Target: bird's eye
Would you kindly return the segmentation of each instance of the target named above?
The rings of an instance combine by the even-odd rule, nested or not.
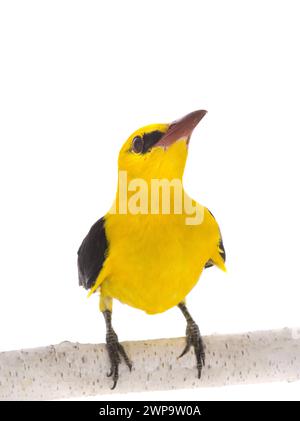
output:
[[[142,152],[143,148],[143,139],[139,136],[138,136],[134,138],[132,142],[132,150],[136,153],[138,154]]]

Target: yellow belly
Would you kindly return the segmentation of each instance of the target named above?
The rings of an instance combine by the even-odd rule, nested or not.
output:
[[[103,272],[101,276],[101,296],[115,298],[133,307],[141,309],[152,314],[162,312],[176,305],[185,298],[197,282],[205,264],[209,260],[218,241],[218,231],[204,224],[194,226],[185,224],[184,219],[181,215],[142,215],[136,216],[108,215],[105,227],[109,245],[109,249]]]
[[[130,253],[125,252],[122,256],[119,255],[118,262],[121,258],[127,263],[123,267],[123,269],[118,266],[109,277],[104,280],[101,289],[102,294],[115,298],[124,303],[152,314],[162,312],[176,305],[186,297],[197,281],[204,265],[202,261],[194,262],[181,252],[178,256],[174,249],[171,254],[161,248],[161,255],[159,256],[159,249],[147,256],[142,264],[135,259],[131,259]],[[135,251],[140,252],[141,257],[145,249],[142,247],[136,247]]]

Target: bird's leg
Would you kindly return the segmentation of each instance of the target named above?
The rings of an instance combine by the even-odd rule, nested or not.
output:
[[[103,313],[105,319],[106,327],[106,345],[110,361],[111,366],[110,371],[107,375],[113,379],[113,385],[111,389],[115,389],[119,376],[119,365],[121,362],[121,356],[131,372],[132,364],[125,351],[122,345],[118,342],[118,337],[113,328],[111,320],[112,312],[109,310],[104,310]]]
[[[186,345],[181,355],[177,358],[180,358],[188,352],[192,346],[194,350],[196,358],[198,374],[198,378],[202,377],[201,376],[202,367],[205,365],[205,356],[204,345],[200,333],[198,326],[191,316],[185,304],[182,302],[177,305],[184,315],[187,322],[186,333]]]

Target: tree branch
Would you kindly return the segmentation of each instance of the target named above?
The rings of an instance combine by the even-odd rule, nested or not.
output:
[[[295,381],[300,379],[300,335],[298,330],[285,329],[241,334],[208,336],[203,338],[206,346],[206,365],[199,381],[195,364],[195,359],[192,351],[182,358],[176,359],[183,349],[185,338],[179,338],[129,342],[125,342],[124,347],[134,364],[131,374],[123,363],[120,367],[120,378],[114,393],[137,392],[155,390],[163,390],[239,384],[260,383],[276,381]],[[33,349],[5,352],[0,353],[0,400],[45,400],[78,397],[111,393],[112,380],[106,376],[110,368],[104,344],[97,345],[65,342],[57,345]]]

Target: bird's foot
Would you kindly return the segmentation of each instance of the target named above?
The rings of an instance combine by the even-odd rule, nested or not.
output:
[[[198,325],[192,320],[187,321],[186,336],[186,345],[181,355],[177,358],[180,358],[186,354],[190,349],[192,345],[194,349],[197,364],[198,376],[199,380],[201,376],[202,367],[205,366],[205,349],[204,344],[201,337]]]
[[[119,365],[121,362],[121,356],[131,372],[132,367],[132,363],[126,353],[122,345],[119,343],[117,334],[115,332],[111,327],[107,332],[106,339],[106,345],[108,353],[111,366],[110,371],[107,375],[108,377],[112,377],[113,385],[111,389],[115,389],[119,376]]]

